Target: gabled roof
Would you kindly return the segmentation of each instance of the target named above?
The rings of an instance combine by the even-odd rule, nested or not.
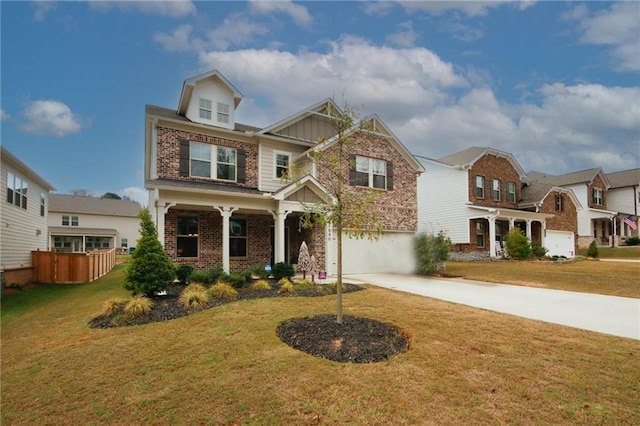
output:
[[[145,113],[150,116],[166,119],[179,122],[190,123],[194,122],[184,116],[180,115],[174,110],[162,107],[147,104],[145,107]],[[235,122],[235,126],[234,130],[240,132],[246,133],[247,132],[254,132],[260,129],[257,127],[248,125]],[[197,123],[198,125],[207,126],[206,124]]]
[[[441,158],[436,161],[455,167],[471,167],[477,161],[487,154],[507,159],[514,168],[522,180],[526,179],[526,174],[513,155],[509,153],[488,147],[471,147],[467,149]]]
[[[278,200],[285,200],[292,196],[295,193],[305,188],[310,189],[314,194],[325,202],[332,204],[337,200],[328,192],[324,186],[319,183],[312,175],[306,175],[299,180],[281,188],[273,194],[273,199]]]
[[[611,173],[606,174],[606,176],[609,181],[611,188],[617,188],[637,186],[640,185],[640,168],[633,169],[627,170]]]
[[[0,156],[2,159],[2,161],[12,165],[15,169],[47,191],[52,191],[56,189],[43,178],[30,168],[13,154],[9,151],[3,146],[0,146]]]
[[[572,190],[564,188],[547,183],[538,182],[534,181],[529,183],[522,188],[521,195],[522,199],[519,204],[520,208],[530,207],[542,204],[542,203],[551,192],[559,192],[567,194],[571,199],[578,210],[582,206]]]
[[[585,183],[586,184],[591,184],[597,175],[600,173],[607,188],[611,186],[606,176],[600,167],[569,173],[562,175],[552,175],[534,171],[529,173],[527,177],[530,181],[534,181],[552,184],[558,186],[565,186]]]
[[[330,119],[333,117],[327,113],[328,110],[335,111],[339,116],[343,113],[339,107],[334,102],[331,98],[327,98],[319,102],[292,115],[257,132],[257,134],[277,134],[279,129],[281,130],[311,115],[320,115]]]
[[[198,82],[208,79],[217,78],[233,93],[234,103],[234,107],[237,107],[244,95],[228,80],[217,70],[215,69],[208,72],[189,78],[184,81],[177,112],[181,115],[185,115],[193,90]]]
[[[137,217],[138,213],[142,208],[140,204],[134,201],[124,200],[95,198],[88,196],[79,196],[63,194],[50,194],[48,212],[76,213],[115,216]]]

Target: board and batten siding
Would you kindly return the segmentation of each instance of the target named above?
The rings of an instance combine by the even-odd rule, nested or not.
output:
[[[468,218],[470,214],[468,206],[468,179],[466,170],[457,169],[433,160],[419,158],[426,171],[418,177],[418,233],[436,234],[442,230],[451,239],[454,244],[462,244],[469,243],[469,229]]]
[[[41,193],[47,194],[45,203],[48,203],[48,190],[39,185],[27,175],[20,170],[5,162],[3,156],[1,179],[1,200],[2,205],[1,212],[0,237],[1,241],[0,264],[1,270],[7,270],[32,266],[32,250],[47,250],[47,210],[45,205],[45,216],[40,216]],[[27,209],[7,203],[7,176],[9,172],[27,182],[28,187],[27,194]]]
[[[291,155],[290,160],[291,161],[300,154],[309,149],[291,144],[280,143],[272,141],[262,141],[260,145],[260,159],[259,163],[260,171],[260,190],[268,192],[274,192],[288,184],[275,176],[275,156],[276,152],[281,153],[287,153]]]

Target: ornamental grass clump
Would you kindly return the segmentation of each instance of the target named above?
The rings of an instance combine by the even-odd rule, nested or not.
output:
[[[114,314],[119,311],[126,302],[126,300],[121,298],[111,298],[104,302],[103,306],[102,315],[106,316],[110,316]]]
[[[141,295],[136,295],[130,300],[126,304],[124,308],[124,314],[132,318],[136,318],[144,315],[150,312],[154,305],[154,302],[149,298],[145,296]]]
[[[238,297],[238,291],[234,287],[227,283],[220,281],[214,285],[210,287],[208,291],[211,296],[212,297],[219,300],[232,300]]]
[[[270,290],[271,288],[270,284],[264,279],[261,279],[254,282],[251,287],[252,289],[261,290]]]
[[[182,305],[187,308],[200,309],[204,307],[210,302],[211,296],[208,292],[204,285],[197,283],[191,283],[180,293],[179,300]]]
[[[277,283],[281,285],[281,286],[278,292],[280,294],[289,293],[293,293],[295,290],[293,283],[288,279],[287,278],[283,278]]]

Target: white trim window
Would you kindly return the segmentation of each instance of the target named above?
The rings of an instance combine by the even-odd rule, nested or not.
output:
[[[199,117],[203,119],[211,120],[212,116],[212,101],[208,99],[199,98]]]
[[[564,199],[562,195],[560,194],[556,194],[555,197],[555,210],[558,211],[564,211]]]
[[[230,113],[229,108],[229,104],[218,102],[217,103],[217,121],[223,123],[229,123]]]
[[[359,156],[356,156],[356,178],[355,185],[360,186],[364,186],[377,189],[387,189],[387,162],[383,160]]]
[[[476,175],[474,181],[474,193],[475,197],[480,198],[484,198],[484,176]]]
[[[44,217],[46,213],[46,195],[45,193],[41,193],[40,196],[40,216]]]
[[[492,199],[496,201],[500,201],[501,199],[501,181],[498,179],[493,179],[492,182]]]
[[[27,195],[28,185],[26,181],[15,175],[9,172],[7,174],[7,202],[23,209],[27,209]]]
[[[515,203],[516,201],[516,186],[515,182],[508,182],[507,185],[507,201],[510,202]]]
[[[593,204],[595,205],[602,206],[603,204],[603,190],[599,188],[593,188],[592,195],[593,193]]]
[[[231,181],[236,181],[237,163],[237,156],[236,149],[227,147],[222,147],[196,142],[191,142],[190,145],[191,176],[210,178],[214,176],[215,179]]]
[[[274,179],[280,179],[284,176],[286,176],[289,171],[291,160],[291,154],[286,152],[274,151]]]
[[[75,227],[79,226],[79,217],[77,216],[62,215],[62,226],[75,226]]]

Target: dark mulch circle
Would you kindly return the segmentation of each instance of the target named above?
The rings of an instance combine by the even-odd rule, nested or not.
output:
[[[271,282],[271,290],[255,290],[248,287],[238,290],[238,298],[231,300],[221,300],[213,299],[205,307],[198,309],[192,309],[186,308],[179,302],[178,298],[185,286],[178,283],[171,284],[166,290],[167,294],[163,296],[153,296],[154,306],[149,313],[135,318],[129,318],[123,314],[123,307],[119,310],[110,315],[100,315],[91,319],[89,323],[89,328],[110,328],[124,326],[142,325],[152,323],[166,321],[186,316],[190,314],[240,300],[263,298],[290,297],[313,297],[324,296],[335,293],[335,288],[331,292],[331,287],[323,285],[299,289],[292,293],[279,293],[280,285],[275,282]],[[344,284],[344,294],[362,290],[362,287],[351,284]]]
[[[317,316],[293,319],[283,323],[277,328],[277,336],[291,347],[312,355],[334,361],[348,363],[369,363],[383,361],[396,354],[406,351],[410,345],[408,335],[394,326],[370,319],[350,316],[343,316],[343,323],[338,325],[335,315],[326,314]]]

